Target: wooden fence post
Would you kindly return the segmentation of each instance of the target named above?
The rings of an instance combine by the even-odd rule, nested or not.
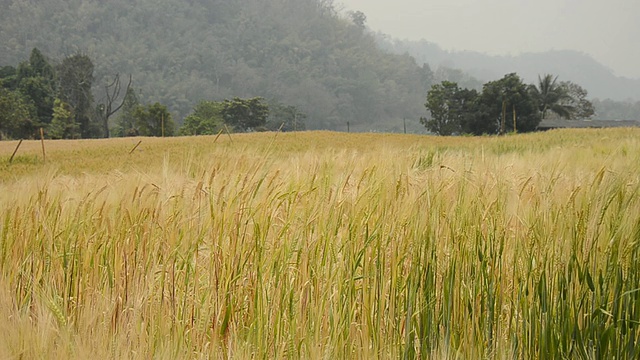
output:
[[[17,146],[14,151],[9,160],[9,163],[11,163],[20,146],[22,143],[23,139],[20,139],[20,140]]]
[[[43,163],[46,163],[46,155],[44,141],[44,134],[42,126],[40,129],[41,141],[43,156]]]

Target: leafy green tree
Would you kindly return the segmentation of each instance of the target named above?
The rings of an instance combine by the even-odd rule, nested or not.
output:
[[[81,138],[81,130],[73,115],[73,110],[70,105],[59,99],[55,99],[54,102],[53,115],[53,119],[48,129],[48,135],[53,139],[76,139]]]
[[[476,112],[463,129],[463,132],[477,135],[488,134],[495,134],[501,131],[514,131],[523,132],[534,131],[537,127],[541,120],[540,112],[536,100],[532,94],[528,85],[524,84],[516,73],[506,74],[502,79],[484,84],[483,89],[476,103]],[[514,129],[513,117],[515,112],[516,119],[516,129]]]
[[[32,68],[37,75],[45,78],[49,80],[55,80],[55,70],[49,61],[47,57],[43,55],[41,51],[37,48],[33,48],[31,52],[29,62]]]
[[[224,104],[219,102],[209,101],[202,101],[197,104],[192,113],[184,119],[184,123],[179,132],[180,135],[210,135],[217,134],[224,122],[223,121],[222,112],[224,108]]]
[[[33,48],[30,54],[28,63],[24,63],[18,68],[18,72],[19,78],[32,77],[41,77],[47,81],[51,83],[52,88],[55,81],[55,72],[54,68],[50,63],[48,59],[42,53],[38,48]]]
[[[52,121],[55,93],[51,82],[44,78],[39,76],[22,79],[18,85],[18,89],[25,97],[29,99],[34,106],[36,112],[34,125],[38,127],[45,126]]]
[[[430,131],[439,135],[449,135],[461,133],[469,121],[475,110],[475,102],[478,95],[476,90],[460,89],[455,82],[444,81],[440,84],[434,85],[428,93],[425,107],[431,112],[431,119],[423,118],[420,119],[421,123]]]
[[[0,79],[5,79],[11,77],[15,77],[17,73],[16,68],[12,66],[8,65],[4,66],[0,66]],[[2,86],[5,87],[7,86]]]
[[[72,107],[75,122],[79,125],[81,134],[83,138],[91,138],[100,137],[102,131],[100,122],[95,113],[93,103],[94,101],[92,91],[94,66],[92,61],[87,55],[81,54],[76,54],[65,58],[58,67],[57,71],[59,84],[58,93],[58,97]]]
[[[15,90],[17,81],[17,68],[8,65],[0,67],[0,87],[5,88],[11,90]]]
[[[296,106],[286,105],[276,102],[269,104],[269,115],[266,123],[266,127],[268,130],[275,131],[279,130],[284,132],[291,131],[300,131],[305,130],[305,120],[308,116],[299,110]]]
[[[594,105],[587,98],[588,94],[587,90],[583,88],[579,85],[569,81],[560,82],[560,87],[570,96],[561,104],[573,110],[570,119],[587,119],[592,117],[595,113]]]
[[[33,124],[30,119],[34,112],[33,108],[27,100],[19,92],[13,91],[0,87],[0,140],[7,137],[15,139],[32,137],[34,130]]]
[[[222,116],[225,123],[232,126],[235,130],[243,132],[251,130],[257,130],[265,126],[267,118],[269,114],[269,106],[264,102],[264,98],[259,97],[244,99],[236,97],[231,100],[225,100],[223,103]]]
[[[146,106],[139,105],[134,112],[134,116],[137,128],[140,136],[152,136],[157,137],[174,135],[175,126],[171,115],[166,106],[156,102],[154,104]]]
[[[132,136],[138,136],[138,131],[136,125],[135,112],[139,105],[138,98],[133,88],[129,87],[126,92],[121,110],[117,118],[117,123],[114,131],[114,135],[119,137]]]
[[[33,127],[45,126],[51,122],[52,117],[53,101],[55,97],[55,74],[52,66],[41,52],[35,47],[31,53],[29,61],[20,63],[17,69],[13,69],[9,67],[5,67],[3,73],[0,77],[4,78],[3,82],[4,86],[10,89],[20,91],[24,96],[33,106],[35,110],[35,114],[32,118]]]

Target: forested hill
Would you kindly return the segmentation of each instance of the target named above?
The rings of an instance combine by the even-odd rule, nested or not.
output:
[[[405,117],[409,126],[419,131],[418,118],[425,114],[424,101],[428,89],[437,81],[428,66],[420,66],[409,55],[393,55],[379,49],[374,38],[359,23],[336,11],[331,0],[110,0],[68,0],[20,1],[2,0],[0,16],[0,65],[15,65],[27,59],[32,49],[37,48],[55,62],[75,53],[88,54],[95,66],[94,97],[99,101],[109,80],[116,74],[133,75],[133,86],[142,101],[166,104],[180,121],[201,100],[218,100],[235,96],[244,97],[258,96],[295,106],[308,115],[307,128],[344,130],[349,122],[352,130],[399,131]]]

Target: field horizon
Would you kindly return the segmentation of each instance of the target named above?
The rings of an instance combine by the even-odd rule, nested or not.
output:
[[[441,137],[418,135],[328,132],[260,133],[196,137],[45,141],[46,162],[40,141],[23,141],[11,164],[9,160],[18,141],[0,141],[0,358],[314,358],[432,358],[437,359],[502,358],[637,358],[640,350],[640,129],[576,129],[493,137]]]

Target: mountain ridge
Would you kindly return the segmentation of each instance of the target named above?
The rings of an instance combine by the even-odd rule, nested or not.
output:
[[[640,101],[640,79],[634,79],[615,75],[613,70],[600,63],[587,53],[574,50],[551,50],[540,52],[527,52],[516,55],[490,55],[475,51],[450,51],[442,49],[439,45],[426,40],[414,41],[393,39],[378,33],[377,38],[382,48],[395,53],[407,53],[415,57],[418,63],[427,62],[432,66],[443,66],[459,69],[482,81],[489,81],[499,78],[508,73],[516,72],[527,82],[536,83],[539,75],[550,74],[557,75],[560,81],[571,81],[584,87],[589,93],[590,97],[600,99],[611,99],[617,101]]]

